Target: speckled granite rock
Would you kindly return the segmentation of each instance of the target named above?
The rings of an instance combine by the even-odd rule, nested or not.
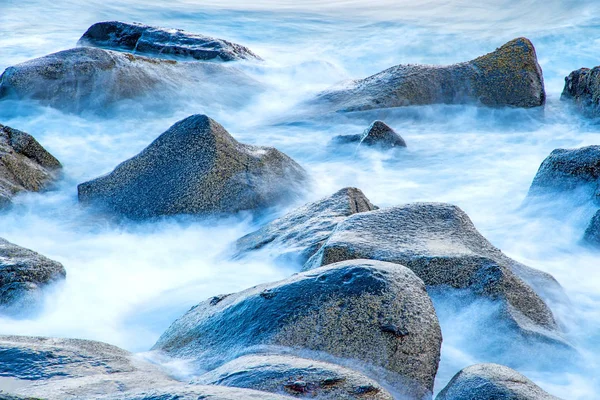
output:
[[[547,393],[534,383],[521,374],[516,371],[504,366],[496,364],[478,364],[465,368],[455,375],[445,388],[438,395],[435,400],[556,400],[560,399]]]
[[[399,65],[364,79],[355,81],[341,88],[328,91],[318,96],[317,103],[328,103],[334,110],[355,111],[382,108],[442,103],[451,104],[478,103],[487,106],[537,107],[545,103],[545,95],[542,72],[532,43],[527,38],[517,38],[505,44],[493,52],[477,58],[471,61],[447,66]]]
[[[596,212],[596,213],[591,220],[585,232],[584,236],[584,240],[591,245],[598,247],[600,247],[600,210]]]
[[[334,145],[354,143],[371,147],[376,147],[385,149],[392,148],[407,147],[404,139],[385,123],[378,120],[372,123],[365,131],[363,134],[355,135],[342,135],[334,137],[331,142]]]
[[[122,50],[133,53],[158,57],[168,57],[197,60],[211,60],[230,61],[244,59],[261,59],[247,47],[224,40],[202,35],[189,33],[181,30],[153,27],[137,23],[128,23],[116,21],[107,21],[94,24],[88,29],[78,42],[78,46],[86,46],[106,48],[116,50]]]
[[[243,356],[227,363],[214,370],[207,373],[198,378],[194,383],[221,385],[233,387],[247,388],[276,393],[285,393],[298,398],[313,398],[337,400],[393,400],[392,396],[376,382],[358,372],[334,364],[286,355],[267,354],[269,355],[251,355]]]
[[[16,245],[0,238],[0,313],[22,312],[32,308],[39,304],[43,288],[48,285],[64,279],[67,273],[62,265],[35,252]]]
[[[238,142],[217,122],[204,115],[194,115],[176,123],[139,154],[119,165],[110,173],[78,186],[79,200],[84,203],[91,203],[125,216],[136,219],[178,214],[229,214],[245,210],[256,211],[287,201],[301,191],[301,186],[307,179],[305,171],[289,157],[273,148],[247,145]]]
[[[218,296],[197,305],[172,324],[160,338],[153,349],[172,357],[193,358],[208,371],[244,353],[275,351],[282,346],[300,351],[312,351],[310,359],[318,356],[330,360],[332,356],[348,360],[374,370],[402,393],[410,398],[430,397],[440,356],[441,332],[435,311],[423,284],[409,269],[392,264],[368,260],[353,260],[298,274],[280,282],[265,284],[234,294]]]
[[[250,251],[265,248],[269,248],[276,252],[280,258],[302,264],[319,249],[338,224],[348,216],[357,213],[378,209],[366,197],[359,188],[344,188],[330,196],[312,203],[307,204],[279,218],[257,230],[237,240],[235,244],[235,256],[238,257]]]
[[[56,177],[62,164],[48,152],[29,134],[0,124],[0,207],[10,204],[13,196],[21,191],[39,191],[47,187]]]
[[[466,214],[458,207],[442,203],[415,203],[402,206],[389,208],[353,215],[338,225],[335,231],[317,253],[303,267],[308,269],[352,259],[372,259],[396,263],[409,267],[429,286],[446,286],[459,289],[470,289],[474,294],[503,302],[502,316],[523,335],[562,343],[564,340],[551,311],[538,293],[551,298],[557,293],[562,293],[562,289],[553,277],[543,272],[528,267],[509,258],[487,241],[476,229]]]
[[[587,68],[581,68],[570,73],[565,79],[565,85],[561,96],[561,100],[569,101],[573,103],[577,108],[581,112],[585,115],[591,117],[596,117],[600,115],[600,67],[595,67],[591,69]]]

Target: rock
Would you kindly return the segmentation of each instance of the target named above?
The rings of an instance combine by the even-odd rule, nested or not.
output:
[[[393,400],[392,396],[375,381],[355,371],[329,363],[301,358],[289,355],[247,355],[229,362],[197,379],[196,383],[255,389],[275,393],[285,393],[296,397],[307,398],[350,400],[354,399]]]
[[[438,286],[470,290],[473,294],[502,302],[502,317],[524,336],[565,343],[551,310],[537,293],[552,299],[563,290],[553,277],[543,272],[528,267],[509,258],[485,239],[476,229],[467,215],[458,207],[442,203],[415,203],[406,205],[357,214],[349,217],[339,225],[323,246],[304,266],[305,270],[346,260],[359,259],[371,259],[401,264],[411,269],[429,286]]]
[[[348,216],[357,213],[378,209],[366,197],[360,189],[350,187],[342,189],[330,196],[303,206],[264,226],[260,229],[237,240],[235,244],[235,253],[237,257],[253,250],[264,248],[270,248],[277,252],[282,259],[302,264],[319,249],[338,224]]]
[[[108,21],[94,24],[88,29],[78,42],[78,46],[88,46],[119,50],[156,57],[169,57],[182,59],[231,61],[245,59],[251,59],[260,60],[261,58],[244,46],[221,39],[186,32],[182,30],[157,28],[137,23],[132,24],[116,21]]]
[[[61,166],[60,162],[48,152],[29,134],[0,124],[0,207],[10,204],[14,195],[24,191],[39,191],[48,187],[55,179]]]
[[[178,400],[203,398],[224,400],[245,398],[268,399],[278,400],[286,397],[249,390],[189,385],[174,380],[158,367],[126,351],[104,343],[86,340],[11,336],[0,336],[0,378],[11,380],[14,388],[11,392],[16,396],[42,397],[48,400],[102,399],[139,400]]]
[[[197,305],[172,324],[152,348],[171,357],[192,358],[206,370],[214,369],[242,354],[261,352],[279,353],[290,347],[296,352],[310,352],[312,359],[335,360],[336,364],[352,363],[353,369],[361,368],[381,377],[400,391],[406,397],[419,399],[430,396],[440,356],[441,336],[439,324],[430,299],[421,280],[408,269],[387,263],[367,260],[354,260],[340,263],[294,275],[286,280],[257,286],[239,293],[215,297]]]
[[[519,400],[560,400],[560,399],[547,393],[527,378],[516,371],[501,365],[488,363],[486,364],[478,364],[465,368],[456,374],[448,384],[437,396],[435,400],[498,400],[502,399]]]
[[[113,172],[78,186],[79,200],[84,203],[92,203],[127,217],[136,219],[178,214],[228,214],[245,210],[256,211],[288,200],[300,191],[300,186],[308,179],[305,171],[289,157],[273,148],[247,145],[238,142],[217,122],[204,115],[194,115],[176,123],[139,154],[117,166]]]
[[[568,194],[586,201],[592,200],[600,204],[600,146],[588,146],[576,149],[556,149],[543,161],[533,181],[528,194],[528,198],[544,195]]]
[[[583,114],[592,117],[598,116],[600,112],[600,67],[594,67],[593,69],[583,68],[573,71],[565,79],[565,85],[561,96],[561,100],[571,101]]]
[[[31,309],[40,303],[43,287],[62,280],[66,277],[66,272],[62,264],[47,258],[33,251],[18,246],[0,238],[0,312],[8,313],[23,312]]]
[[[241,87],[251,87],[257,83],[238,70],[214,63],[179,63],[173,60],[154,59],[130,54],[88,47],[82,47],[63,51],[32,60],[7,68],[0,77],[0,99],[32,99],[46,105],[72,112],[79,112],[89,109],[102,109],[121,100],[136,99],[143,97],[161,98],[163,108],[166,95],[173,96],[181,94],[183,88],[204,92],[215,102],[221,101],[225,87],[234,87],[239,91]]]
[[[459,104],[476,103],[493,107],[506,106],[527,108],[540,106],[545,103],[545,95],[542,72],[532,43],[527,38],[517,38],[505,44],[493,52],[477,58],[471,61],[447,66],[399,65],[361,80],[354,81],[344,87],[327,91],[318,96],[317,103],[329,103],[335,110],[356,111],[383,108],[433,104]]]
[[[592,245],[596,246],[600,246],[600,209],[593,217],[588,226],[585,232],[584,237],[584,241]]]
[[[372,123],[362,135],[343,135],[337,136],[332,139],[333,144],[343,144],[356,143],[360,145],[373,146],[384,148],[407,147],[404,139],[385,123],[378,120]]]

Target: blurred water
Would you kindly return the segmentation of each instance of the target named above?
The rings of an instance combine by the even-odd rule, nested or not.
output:
[[[0,333],[79,337],[101,340],[135,351],[146,351],[170,322],[201,299],[288,276],[297,266],[274,266],[270,258],[232,262],[221,256],[231,241],[259,225],[243,215],[223,222],[184,217],[134,225],[110,221],[77,206],[76,184],[110,171],[120,162],[134,155],[175,122],[194,113],[208,113],[242,142],[274,146],[298,160],[310,173],[314,181],[305,201],[325,196],[345,186],[359,186],[376,205],[387,206],[414,201],[443,201],[457,204],[467,212],[481,232],[508,255],[528,265],[552,273],[565,288],[573,303],[570,309],[555,310],[583,358],[579,364],[568,367],[528,363],[545,355],[525,352],[513,365],[553,394],[574,400],[598,397],[600,368],[596,360],[600,347],[599,254],[581,246],[580,239],[594,209],[589,205],[540,205],[540,209],[522,210],[521,204],[540,162],[555,148],[599,144],[600,127],[573,114],[559,100],[565,76],[575,68],[597,65],[600,4],[594,1],[485,1],[477,3],[451,0],[402,1],[256,1],[250,6],[244,1],[148,1],[0,0],[0,70],[26,60],[71,47],[93,22],[116,19],[179,28],[243,43],[267,60],[261,64],[241,63],[238,67],[262,83],[264,90],[243,107],[238,100],[246,93],[231,93],[230,101],[216,103],[196,88],[183,88],[177,99],[169,99],[171,107],[160,107],[161,97],[149,103],[126,104],[107,115],[92,113],[74,115],[26,102],[0,102],[0,122],[32,134],[65,165],[63,178],[54,192],[21,195],[13,209],[0,214],[0,236],[64,263],[68,273],[67,281],[48,296],[46,305],[39,315],[18,320],[0,319]],[[543,71],[549,100],[545,110],[504,110],[459,106],[430,106],[342,115],[305,115],[299,104],[319,91],[342,80],[363,77],[399,63],[444,64],[468,60],[488,52],[517,36],[526,36],[534,42]],[[484,307],[467,309],[442,322],[444,337],[443,355],[436,387],[439,391],[458,369],[479,361],[505,361],[495,349],[483,355],[471,351],[467,338],[477,337],[477,327],[469,324],[474,314],[487,312]],[[335,135],[360,133],[376,118],[383,119],[406,139],[408,150],[394,153],[362,152],[356,155],[333,153],[326,143]]]

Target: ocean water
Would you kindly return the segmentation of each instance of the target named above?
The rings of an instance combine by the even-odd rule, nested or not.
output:
[[[246,45],[266,60],[261,63],[242,62],[235,65],[260,83],[261,91],[226,86],[219,98],[200,87],[182,86],[176,95],[123,104],[108,112],[66,113],[31,102],[0,102],[0,123],[29,132],[64,164],[64,175],[52,192],[18,195],[14,208],[0,213],[0,236],[65,264],[68,280],[48,292],[43,309],[34,315],[0,318],[0,333],[73,337],[100,340],[140,353],[148,350],[168,325],[191,306],[209,297],[284,278],[300,267],[275,265],[271,254],[231,262],[226,255],[229,243],[287,210],[281,207],[259,222],[244,214],[223,220],[178,217],[144,223],[114,221],[78,205],[75,185],[111,171],[116,165],[140,151],[176,121],[199,112],[213,117],[241,142],[277,147],[303,165],[313,178],[305,197],[289,208],[327,195],[345,186],[357,186],[380,208],[415,201],[453,202],[467,212],[480,232],[510,257],[551,274],[563,285],[571,302],[553,310],[581,357],[573,364],[540,363],[548,354],[529,348],[509,357],[494,345],[486,352],[472,347],[479,336],[492,343],[501,342],[500,333],[470,322],[489,311],[490,305],[478,304],[441,319],[444,341],[436,388],[438,392],[459,369],[478,362],[502,362],[514,367],[553,394],[568,399],[595,399],[600,388],[598,356],[600,352],[600,253],[580,244],[584,229],[596,209],[590,204],[555,200],[523,207],[523,200],[540,163],[552,150],[600,143],[600,125],[580,117],[559,100],[566,75],[575,68],[596,66],[600,47],[600,4],[594,1],[483,1],[478,3],[448,0],[410,1],[284,1],[196,0],[148,1],[0,0],[0,69],[73,46],[90,25],[101,20],[122,20],[182,29],[228,39]],[[302,103],[322,90],[341,81],[364,77],[400,63],[448,64],[476,58],[521,35],[533,41],[543,71],[548,99],[544,109],[524,110],[438,105],[347,114],[325,114],[303,108]],[[375,119],[383,119],[405,138],[409,148],[400,152],[365,151],[354,154],[335,152],[326,144],[333,135],[361,133]]]

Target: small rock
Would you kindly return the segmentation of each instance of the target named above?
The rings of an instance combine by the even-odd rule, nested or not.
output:
[[[373,122],[363,134],[359,135],[345,135],[337,136],[332,139],[332,144],[345,144],[356,143],[361,145],[372,146],[383,148],[407,147],[404,139],[385,123],[378,120]]]
[[[591,245],[598,247],[600,247],[600,209],[593,217],[588,226],[585,232],[584,236],[584,240]]]
[[[561,100],[569,101],[576,105],[579,111],[588,116],[593,117],[597,117],[600,113],[600,67],[594,67],[593,69],[583,68],[573,71],[565,79],[565,85],[561,96]]]

